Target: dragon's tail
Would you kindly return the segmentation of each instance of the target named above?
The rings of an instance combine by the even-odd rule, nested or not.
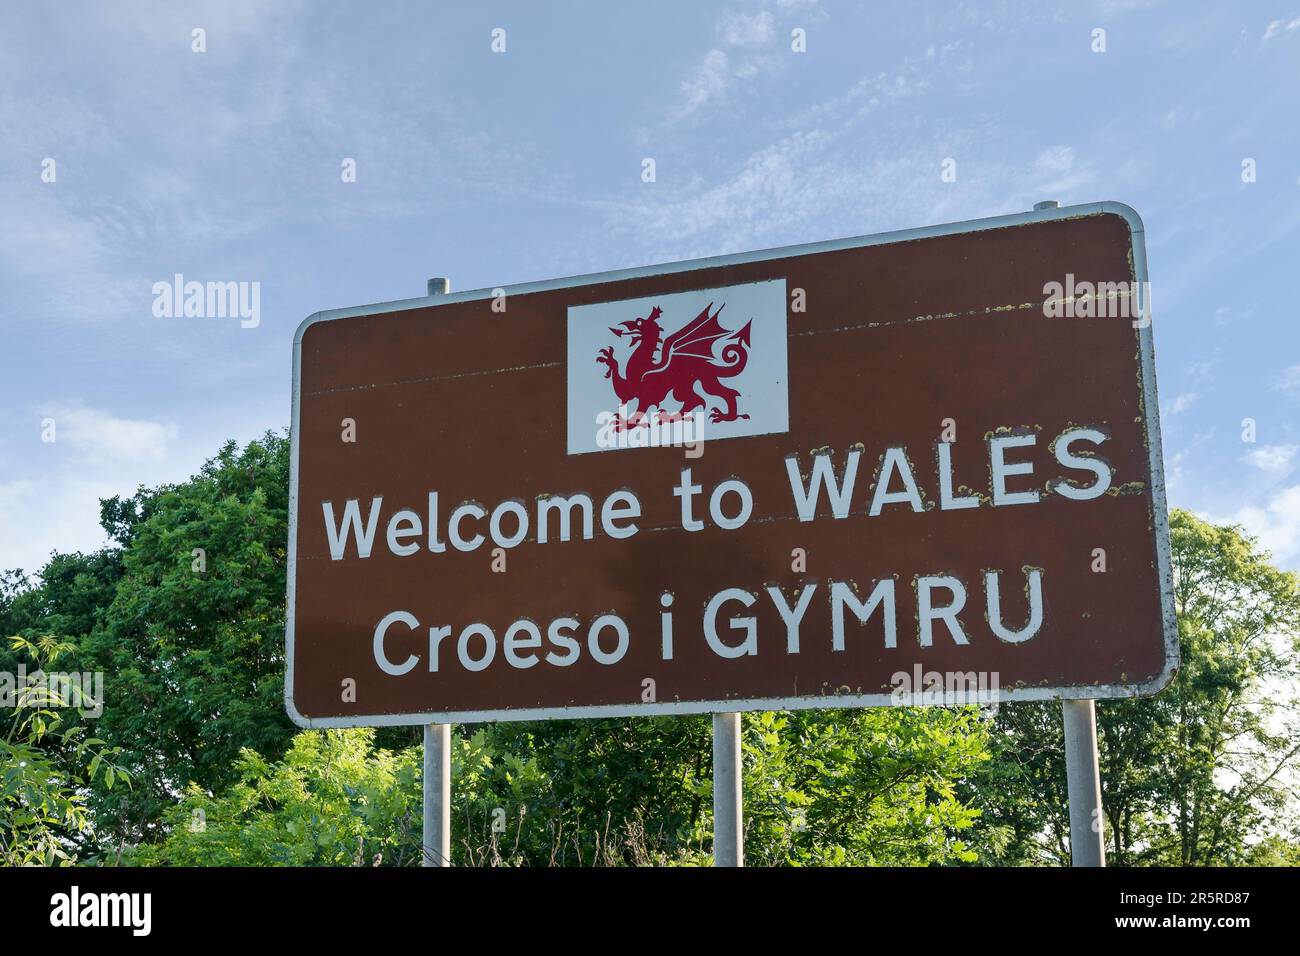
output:
[[[746,367],[749,353],[751,320],[738,332],[729,339],[723,348],[720,355],[723,364],[717,373],[718,378],[733,377],[740,374]]]

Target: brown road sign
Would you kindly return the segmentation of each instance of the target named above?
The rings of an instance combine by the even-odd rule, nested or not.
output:
[[[1157,692],[1171,677],[1177,655],[1142,226],[1131,208],[1104,203],[726,257],[319,313],[304,321],[295,338],[286,696],[289,713],[305,727],[950,702],[1124,696]]]

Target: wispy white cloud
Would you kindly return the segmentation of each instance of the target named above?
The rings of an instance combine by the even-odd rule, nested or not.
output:
[[[674,118],[681,119],[691,115],[722,94],[728,87],[730,79],[729,74],[729,60],[725,51],[716,48],[708,51],[694,73],[681,83],[682,102],[674,114]]]
[[[1291,395],[1300,395],[1300,363],[1287,368],[1275,379],[1275,388]]]
[[[796,2],[778,0],[755,9],[727,9],[720,14],[714,25],[717,44],[706,51],[679,86],[679,102],[668,112],[667,123],[671,125],[691,118],[724,99],[739,84],[753,82],[782,68],[793,53],[778,34],[776,10],[784,14],[797,10],[807,13],[817,8],[816,0]]]
[[[1250,533],[1259,539],[1260,544],[1270,552],[1278,563],[1287,564],[1300,556],[1300,485],[1292,485],[1276,491],[1263,505],[1247,505],[1240,508],[1231,516],[1231,522],[1242,526]]]
[[[1215,370],[1221,361],[1218,357],[1191,363],[1187,368],[1186,373],[1190,380],[1202,384],[1211,384],[1215,377]]]
[[[755,46],[770,42],[775,37],[775,19],[771,11],[761,10],[754,12],[728,11],[723,13],[718,22],[717,29],[721,42],[729,46],[742,47]]]
[[[1300,15],[1288,20],[1280,19],[1271,21],[1265,30],[1263,37],[1263,41],[1268,41],[1276,38],[1285,33],[1300,29]]]
[[[851,235],[970,216],[1003,203],[994,193],[1002,169],[961,179],[961,188],[940,181],[941,161],[948,155],[967,156],[984,129],[922,128],[904,104],[928,90],[935,76],[950,77],[967,67],[955,61],[967,50],[962,41],[928,45],[922,52],[902,55],[894,68],[859,77],[842,91],[784,113],[764,116],[759,143],[746,156],[713,170],[708,162],[691,161],[691,178],[664,174],[674,165],[660,161],[658,183],[623,200],[599,204],[608,216],[608,231],[619,238],[638,241],[650,259],[673,259],[824,238],[828,235]],[[1071,147],[1046,150],[1034,176],[1079,176]]]
[[[1251,451],[1244,456],[1244,460],[1254,467],[1264,472],[1274,474],[1285,472],[1292,464],[1300,447],[1293,444],[1284,445],[1264,445]]]
[[[1078,162],[1074,147],[1058,144],[1047,147],[1039,152],[1034,162],[1035,189],[1038,193],[1060,199],[1078,192],[1095,178],[1091,171]]]
[[[326,71],[307,64],[303,3],[264,4],[241,1],[177,6],[93,5],[81,9],[53,8],[38,26],[0,31],[0,85],[17,89],[32,75],[59,75],[82,59],[94,63],[93,79],[38,83],[30,96],[0,97],[0,205],[7,227],[0,231],[0,272],[9,306],[42,321],[108,321],[147,317],[150,285],[162,276],[189,270],[184,259],[240,259],[241,243],[253,236],[306,224],[388,220],[428,213],[454,191],[467,188],[503,195],[555,195],[564,175],[536,176],[536,146],[526,133],[488,120],[470,95],[422,98],[416,107],[391,95],[392,75],[380,76],[363,63],[332,62]],[[345,156],[359,159],[359,186],[322,193],[339,180],[339,164]],[[191,53],[191,29],[207,30],[207,53]],[[41,162],[46,156],[56,161],[57,182],[41,182]],[[45,38],[41,51],[24,40],[37,31]],[[165,264],[141,273],[141,261]]]
[[[178,436],[178,427],[172,423],[120,418],[105,410],[92,408],[76,403],[52,403],[39,407],[38,412],[42,418],[50,420],[55,444],[66,444],[84,461],[99,463],[138,462],[156,462],[165,460],[169,446]]]
[[[1213,319],[1216,326],[1225,326],[1249,319],[1253,316],[1253,310],[1230,305],[1224,305],[1216,308]]]
[[[796,131],[755,150],[734,168],[711,182],[701,177],[676,187],[661,180],[655,187],[637,191],[628,201],[606,204],[611,234],[640,243],[650,260],[717,254],[841,235],[852,235],[960,217],[966,203],[979,207],[982,188],[975,184],[959,195],[939,179],[941,155],[925,137],[900,136],[887,147],[855,153],[844,141],[845,128]]]

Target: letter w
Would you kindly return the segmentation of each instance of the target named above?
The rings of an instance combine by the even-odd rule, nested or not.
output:
[[[349,531],[356,535],[358,557],[369,558],[378,524],[382,501],[381,495],[373,498],[367,526],[362,528],[358,499],[350,499],[345,503],[342,528],[336,525],[332,503],[328,501],[322,503],[331,556],[332,560],[343,560]]]
[[[855,448],[848,455],[842,482],[835,482],[830,454],[814,454],[811,474],[806,489],[800,474],[797,455],[792,455],[786,458],[787,471],[800,520],[806,522],[813,520],[823,484],[827,487],[833,516],[838,519],[847,517],[861,451]]]

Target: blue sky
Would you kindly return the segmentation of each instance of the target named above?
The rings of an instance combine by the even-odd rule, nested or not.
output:
[[[8,4],[0,43],[0,566],[37,570],[49,553],[100,546],[97,498],[188,476],[229,437],[243,441],[288,423],[292,332],[312,311],[420,295],[428,276],[445,275],[466,289],[1016,212],[1047,198],[1072,203],[1111,199],[1134,205],[1146,221],[1170,504],[1246,525],[1290,568],[1300,564],[1300,2],[849,3],[754,0],[734,3],[192,3]],[[230,319],[155,318],[152,287],[179,272],[188,279],[261,283],[261,323],[253,329]],[[344,159],[356,159],[357,182],[342,182]],[[1257,441],[1242,441],[1242,419],[1255,419]],[[641,181],[645,157],[656,160],[656,182]],[[806,31],[806,53],[790,49],[794,29]],[[193,29],[206,30],[206,53],[193,52]],[[55,419],[57,441],[42,442],[44,419]],[[505,30],[505,53],[490,49],[495,28]],[[946,158],[956,160],[956,182],[940,178]],[[1254,160],[1255,182],[1242,182],[1244,160]],[[55,182],[43,182],[44,160],[54,159]],[[1094,30],[1105,30],[1105,52],[1094,52]]]

